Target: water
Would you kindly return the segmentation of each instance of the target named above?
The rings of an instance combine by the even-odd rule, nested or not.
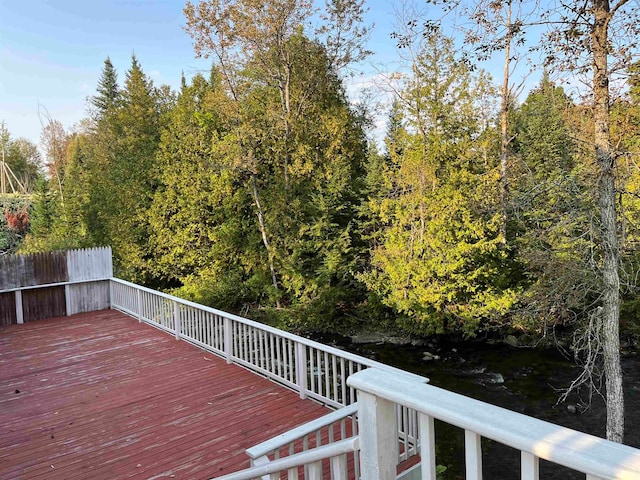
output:
[[[503,344],[490,345],[482,342],[433,343],[423,346],[380,344],[352,344],[347,338],[333,339],[334,343],[355,353],[428,377],[433,385],[553,423],[601,437],[605,437],[606,413],[604,402],[600,397],[593,397],[591,407],[585,410],[587,398],[581,398],[576,394],[571,395],[565,404],[556,405],[562,390],[580,373],[574,363],[561,355],[557,350],[547,349],[516,348]],[[626,422],[625,443],[640,449],[640,359],[632,354],[623,358]],[[464,451],[462,430],[443,424],[436,424],[437,463],[448,467],[443,479],[464,479],[463,467]],[[485,479],[516,480],[520,478],[520,451],[483,439],[483,471]],[[539,478],[554,480],[584,479],[584,475],[541,461]],[[423,360],[424,352],[439,356],[439,360]]]

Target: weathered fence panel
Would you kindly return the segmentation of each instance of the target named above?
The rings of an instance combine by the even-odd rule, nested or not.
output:
[[[57,286],[55,287],[47,287],[28,290],[23,290],[22,295],[24,322],[26,322],[62,316],[66,316],[65,286]]]
[[[18,272],[23,270],[24,259],[23,256],[2,256],[0,259],[0,290],[12,289],[20,286],[20,283],[18,279]]]
[[[66,268],[68,271],[68,280],[71,282],[90,280],[111,278],[113,276],[112,255],[111,247],[100,247],[94,248],[78,250],[70,250],[66,252]]]
[[[21,287],[64,282],[68,280],[66,252],[47,252],[27,255],[20,255],[4,256],[0,258],[0,290],[7,290]]]
[[[15,295],[12,291],[8,293],[0,293],[0,327],[18,323],[17,322],[15,303]]]
[[[26,259],[31,263],[31,267],[33,271],[31,279],[31,283],[26,283],[21,286],[40,285],[59,283],[68,281],[66,252],[57,251],[53,252],[38,253],[26,256]]]
[[[109,292],[109,281],[76,284],[68,285],[68,293],[69,293],[67,314],[72,315],[77,313],[81,313],[108,309],[110,305]]]

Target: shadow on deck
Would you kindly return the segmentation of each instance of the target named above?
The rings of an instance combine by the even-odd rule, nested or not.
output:
[[[205,479],[246,468],[250,465],[245,449],[327,413],[328,409],[308,400],[301,400],[297,394],[187,343],[183,342],[117,311],[107,310],[0,328],[0,479],[104,479],[123,478],[150,479],[173,478]]]

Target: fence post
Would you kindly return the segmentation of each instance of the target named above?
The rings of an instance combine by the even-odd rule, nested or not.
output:
[[[306,346],[300,343],[296,343],[295,350],[295,358],[296,380],[297,385],[299,390],[301,400],[306,398],[307,384],[307,363]]]
[[[180,312],[180,306],[178,302],[174,301],[174,321],[175,337],[178,341],[180,338],[181,329]]]
[[[360,455],[361,477],[366,479],[373,478],[380,480],[396,480],[397,448],[397,438],[396,413],[394,403],[366,392],[358,391],[358,428],[360,440]]]
[[[232,328],[231,318],[224,317],[224,350],[226,358],[226,363],[231,365],[232,361],[232,333],[233,335]]]
[[[70,286],[71,285],[67,284],[64,286],[65,294],[65,301],[66,315],[69,316],[71,315],[71,291]]]
[[[141,290],[139,289],[136,290],[137,294],[138,312],[138,318],[139,322],[142,322],[142,305]]]
[[[15,302],[16,314],[17,324],[23,324],[24,322],[23,309],[22,298],[22,294],[21,290],[16,290],[15,293]]]

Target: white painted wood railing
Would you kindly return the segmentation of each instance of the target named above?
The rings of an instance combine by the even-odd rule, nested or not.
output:
[[[213,480],[249,480],[261,478],[266,478],[270,480],[279,480],[281,473],[287,473],[289,480],[298,479],[298,467],[305,465],[304,480],[323,480],[323,471],[322,460],[329,459],[332,465],[337,464],[337,460],[358,450],[359,444],[358,437],[352,437],[290,456],[221,477]],[[342,470],[337,467],[331,480],[347,480],[346,474],[342,476]]]
[[[349,386],[358,390],[358,411],[361,477],[368,480],[395,480],[397,458],[394,453],[396,434],[396,405],[403,405],[418,412],[420,436],[421,474],[423,480],[436,480],[434,418],[465,429],[466,480],[482,480],[482,463],[481,440],[483,436],[521,451],[521,479],[526,480],[539,480],[539,458],[585,473],[587,480],[623,480],[640,479],[640,450],[559,426],[488,404],[438,388],[385,372],[370,369],[354,374],[348,381]]]
[[[180,339],[193,343],[226,359],[228,363],[235,363],[246,367],[298,392],[301,398],[312,398],[334,408],[340,408],[356,402],[355,390],[348,387],[346,380],[349,375],[371,367],[420,382],[428,382],[426,378],[329,346],[235,315],[201,305],[112,277],[110,284],[111,307],[133,316],[144,322],[171,333]],[[415,432],[407,431],[407,441],[415,437]]]
[[[251,459],[252,466],[260,466],[312,450],[322,446],[331,444],[357,436],[356,402],[291,430],[248,449],[246,453]],[[349,458],[346,453],[332,459],[329,465],[330,474],[332,479],[348,479]],[[352,478],[359,478],[359,468],[358,451],[354,450],[351,456]],[[297,468],[292,468],[287,472],[289,479],[298,478]],[[304,478],[310,477],[308,464],[304,470]]]

